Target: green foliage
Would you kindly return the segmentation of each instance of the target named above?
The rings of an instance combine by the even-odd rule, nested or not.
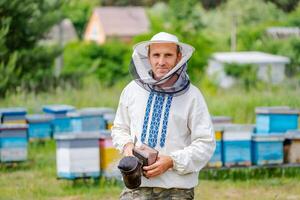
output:
[[[255,87],[257,82],[257,66],[252,65],[248,64],[239,64],[234,63],[230,64],[226,64],[224,68],[226,74],[235,78],[241,81],[242,81],[243,85],[244,86],[246,90],[248,90],[252,87]]]
[[[203,27],[203,25],[201,19],[201,8],[200,3],[196,0],[186,0],[184,1],[170,0],[169,3],[170,10],[169,13],[171,17],[167,19],[171,19],[173,29],[178,33],[182,35],[187,36],[200,31]]]
[[[94,76],[98,78],[103,83],[109,86],[113,85],[117,81],[122,79],[128,75],[128,68],[130,61],[130,50],[128,46],[119,41],[110,41],[103,45],[100,46],[95,43],[77,42],[71,43],[66,46],[64,53],[64,67],[62,73],[63,76],[74,76],[79,82],[85,76]]]
[[[93,10],[96,6],[99,6],[100,1],[98,0],[67,0],[63,6],[62,9],[63,14],[65,18],[69,18],[71,20],[75,27],[77,34],[82,38],[84,31],[90,17],[91,17]]]
[[[296,9],[288,15],[286,23],[287,25],[292,26],[300,27],[300,3],[299,3]]]
[[[104,6],[150,6],[154,4],[157,0],[101,0],[101,4]],[[169,0],[161,0],[159,1],[163,1],[167,2]]]
[[[48,48],[38,47],[37,43],[50,28],[53,25],[59,21],[61,16],[58,10],[60,6],[60,1],[48,1],[44,0],[40,1],[32,0],[25,0],[21,2],[17,0],[2,0],[0,3],[0,47],[1,51],[0,56],[1,75],[4,81],[2,83],[0,89],[2,98],[8,90],[15,90],[21,86],[24,86],[24,89],[28,88],[32,88],[40,90],[49,86],[48,82],[43,84],[43,75],[48,76],[52,74],[47,70],[42,70],[51,68],[52,62],[57,55],[59,51],[48,51]]]
[[[243,181],[253,179],[260,179],[281,178],[286,177],[295,178],[299,176],[300,171],[299,167],[283,167],[275,166],[271,167],[265,166],[261,166],[263,167],[255,167],[250,168],[248,167],[240,168],[236,168],[214,169],[206,169],[202,171],[201,172],[199,176],[201,179],[214,180],[235,180],[233,181],[241,180]]]
[[[299,0],[265,0],[268,1],[273,2],[275,4],[281,9],[286,12],[289,12],[295,9],[299,3]]]

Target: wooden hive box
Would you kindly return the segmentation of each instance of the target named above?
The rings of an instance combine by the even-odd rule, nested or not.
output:
[[[300,130],[294,130],[296,131],[291,131],[287,132],[286,137],[287,140],[289,140],[289,144],[287,146],[285,153],[285,160],[289,163],[300,163]]]
[[[102,131],[102,135],[99,141],[100,148],[101,166],[101,171],[103,176],[109,178],[113,178],[120,179],[121,175],[120,171],[117,166],[122,157],[118,150],[114,148],[110,134],[110,131]]]
[[[215,134],[216,144],[216,148],[212,157],[208,163],[207,167],[222,167],[223,165],[222,158],[223,144],[222,137],[224,129],[224,125],[220,124],[215,124],[217,125],[214,125]]]
[[[0,125],[0,158],[1,162],[8,162],[23,161],[27,160],[27,148],[28,144],[27,135],[27,125],[23,124],[4,124]]]
[[[298,122],[299,110],[293,109],[290,108],[285,106],[280,106],[282,107],[258,107],[255,109],[256,115],[256,132],[259,134],[280,134],[284,133],[289,130],[296,130],[298,127]]]
[[[283,163],[284,154],[283,147],[284,135],[280,135],[276,134],[277,135],[253,135],[252,138],[252,163],[256,165],[279,164]]]
[[[88,178],[86,177],[98,178],[100,175],[100,167],[99,144],[98,142],[100,137],[100,132],[95,132],[91,133],[81,132],[82,133],[70,134],[61,134],[55,135],[56,143],[56,158],[57,174],[58,178],[72,179],[81,178]]]
[[[251,164],[251,137],[254,127],[253,125],[233,124],[229,125],[224,126],[223,139],[223,149],[222,153],[223,153],[222,157],[224,165],[229,167],[232,166],[250,166]]]
[[[26,118],[28,125],[28,136],[30,140],[41,139],[49,139],[51,138],[52,130],[51,122],[53,119],[54,118],[50,115],[42,114],[34,114],[32,115],[27,115]]]
[[[53,135],[69,132],[72,132],[73,130],[72,123],[71,125],[70,117],[67,116],[67,113],[75,110],[76,109],[72,106],[68,105],[45,105],[47,106],[43,106],[43,111],[47,114],[51,115],[53,117],[53,121],[52,119],[51,123],[53,130]]]
[[[27,112],[28,111],[24,108],[20,107],[13,107],[9,108],[1,108],[0,111],[1,123],[6,124],[26,124],[26,121],[25,116]]]

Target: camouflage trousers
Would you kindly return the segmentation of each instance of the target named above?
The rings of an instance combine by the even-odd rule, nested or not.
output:
[[[169,189],[154,187],[140,187],[142,188],[133,189],[133,190],[125,188],[122,192],[120,196],[120,200],[193,200],[194,198],[194,188],[188,189],[171,188]]]

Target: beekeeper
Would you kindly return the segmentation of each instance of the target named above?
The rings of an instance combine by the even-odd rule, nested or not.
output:
[[[198,88],[191,84],[187,72],[187,64],[194,51],[193,47],[187,44],[180,42],[176,36],[165,32],[160,32],[153,36],[150,41],[140,42],[133,47],[133,51],[130,71],[134,79],[124,89],[121,94],[117,111],[112,130],[113,145],[125,156],[131,156],[134,145],[133,141],[135,136],[138,138],[139,142],[144,143],[159,151],[159,155],[157,160],[153,165],[143,167],[145,177],[142,178],[141,188],[132,190],[125,188],[121,194],[120,199],[194,199],[194,188],[198,183],[198,175],[200,170],[204,167],[211,157],[215,148],[215,144],[214,133],[210,115],[204,99]]]

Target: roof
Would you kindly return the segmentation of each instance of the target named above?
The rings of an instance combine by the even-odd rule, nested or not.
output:
[[[46,35],[45,42],[54,42],[59,43],[60,38],[60,36],[63,44],[64,44],[74,40],[76,40],[78,39],[76,31],[71,20],[66,18],[59,23],[53,26],[50,30]],[[61,27],[61,31],[60,29]],[[61,37],[60,35],[61,33]]]
[[[292,36],[300,37],[300,28],[298,27],[271,27],[266,30],[267,34],[273,37],[274,38],[284,38]]]
[[[250,52],[218,52],[213,54],[212,57],[215,60],[224,63],[229,63],[248,64],[266,64],[271,63],[286,64],[290,62],[290,60],[288,57],[275,55],[266,53],[253,51],[248,51]]]
[[[144,7],[98,7],[94,11],[98,16],[102,24],[105,34],[109,36],[133,36],[139,34],[148,32],[149,28],[149,22]]]

